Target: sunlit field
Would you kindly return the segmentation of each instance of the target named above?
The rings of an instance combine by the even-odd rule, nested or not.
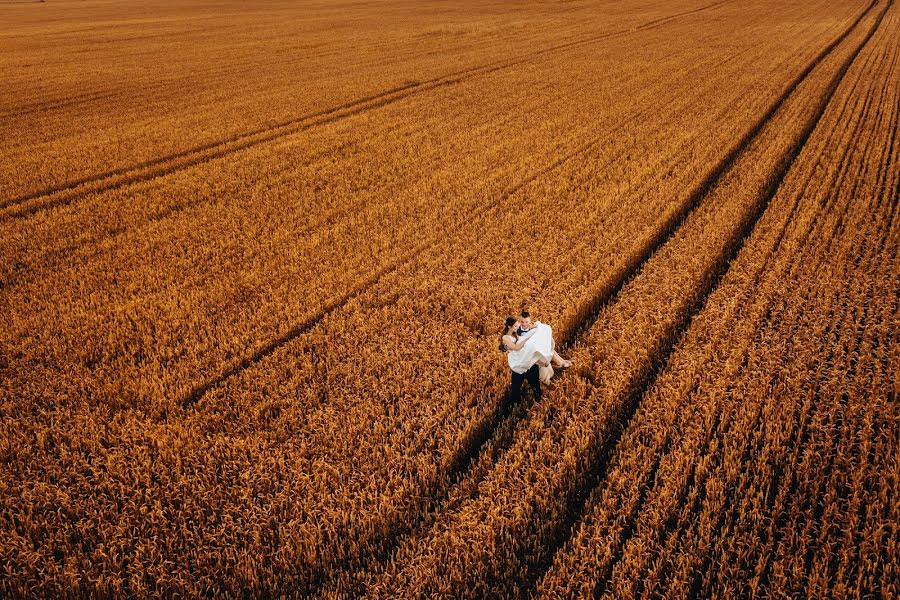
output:
[[[899,597],[900,593],[900,258],[900,64],[900,8],[891,0],[370,0],[48,0],[0,4],[0,597],[164,597],[478,598]],[[535,393],[509,403],[510,367],[497,345],[506,316],[524,310],[552,328],[558,350],[574,363]]]

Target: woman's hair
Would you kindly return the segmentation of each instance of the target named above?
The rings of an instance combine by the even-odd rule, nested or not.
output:
[[[504,345],[503,338],[507,333],[510,327],[511,327],[519,320],[515,317],[511,316],[507,316],[505,320],[505,324],[500,335],[499,350],[503,352],[507,351]]]

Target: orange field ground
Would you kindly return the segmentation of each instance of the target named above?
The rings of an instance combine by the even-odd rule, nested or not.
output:
[[[833,597],[900,597],[900,213],[900,8],[891,0],[368,0],[49,0],[0,3],[0,597],[292,596],[330,598]],[[575,362],[536,397],[508,406],[509,367],[496,345],[504,316],[526,308],[553,328],[562,353]]]

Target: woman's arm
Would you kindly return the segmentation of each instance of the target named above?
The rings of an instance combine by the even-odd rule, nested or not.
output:
[[[508,335],[503,337],[504,343],[508,351],[517,351],[523,348],[527,341],[528,340],[521,340],[517,343],[513,337]]]

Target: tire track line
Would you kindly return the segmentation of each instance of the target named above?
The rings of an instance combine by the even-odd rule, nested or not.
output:
[[[796,199],[792,206],[790,213],[790,218],[785,221],[765,262],[761,267],[754,280],[758,284],[761,273],[768,270],[767,263],[774,258],[776,253],[798,207],[800,197],[804,194],[812,179],[812,170],[810,176],[805,182],[801,192],[796,194]],[[797,258],[793,261],[793,265],[785,275],[785,280],[792,281],[797,264],[804,264],[806,259],[802,257],[807,255],[810,248],[806,242],[812,234],[821,232],[818,223],[813,223],[814,226],[809,229],[803,237],[804,242],[800,244],[801,251]],[[836,170],[833,178],[830,184],[824,187],[834,190],[836,185],[845,179],[846,171],[846,161],[849,157],[849,153],[847,156],[843,157],[841,162],[842,168]],[[819,252],[818,265],[829,255],[828,249],[834,241],[839,235],[843,228],[840,225],[830,236],[823,252]],[[864,119],[858,119],[853,133],[850,139],[854,140],[858,140],[860,135],[860,126]],[[696,489],[701,489],[701,493],[696,503],[697,507],[702,500],[702,484],[704,480],[694,481],[689,485]],[[871,104],[872,96],[868,97],[862,110],[865,114]],[[771,312],[775,297],[772,297],[767,304],[766,313]],[[845,213],[849,208],[845,202],[840,209]],[[844,112],[848,109],[853,110],[852,103],[848,103],[844,108]],[[848,148],[854,147],[856,143],[847,143]],[[702,454],[708,454],[708,444]],[[793,327],[794,332],[800,325],[796,323]],[[745,449],[744,455],[748,456],[749,449]],[[705,474],[710,475],[711,470],[707,469]],[[855,93],[856,86],[855,84],[851,93]],[[836,120],[843,121],[842,116]],[[850,194],[851,198],[855,194]],[[681,492],[686,495],[686,491]],[[754,426],[749,429],[753,430]],[[696,512],[695,508],[692,512]],[[620,547],[620,554],[622,550]]]
[[[641,269],[651,256],[671,238],[702,200],[761,132],[798,87],[809,75],[857,26],[880,0],[872,0],[865,10],[851,23],[849,27],[822,50],[795,78],[755,124],[730,150],[705,178],[689,197],[687,202],[673,215],[663,223],[662,227],[640,254],[639,258],[626,268],[613,287],[595,298],[578,325],[564,340],[564,345],[568,347],[575,343],[587,329],[593,325],[600,309],[612,299]],[[839,72],[841,78],[850,64],[846,64]],[[853,57],[862,49],[860,45]],[[834,94],[832,89],[829,96]]]
[[[52,110],[57,110],[71,106],[91,102],[112,99],[120,94],[116,91],[100,91],[78,94],[68,97],[34,101],[18,107],[10,109],[0,113],[0,119],[12,119]]]
[[[395,103],[406,98],[524,64],[547,54],[590,44],[661,24],[658,19],[636,28],[612,32],[547,47],[515,58],[487,63],[421,82],[412,82],[375,94],[250,132],[241,133],[156,159],[90,176],[47,188],[39,192],[17,196],[0,202],[0,221],[26,217],[43,210],[72,203],[87,196],[166,176],[250,148],[314,128],[330,124],[359,114]],[[711,8],[733,0],[722,0],[708,6],[663,18],[671,20]]]
[[[705,11],[733,1],[734,0],[720,0],[720,1],[695,9],[669,16],[660,18],[635,27],[629,31],[638,31],[655,28],[677,18]]]
[[[270,355],[274,352],[315,327],[330,314],[338,310],[377,284],[381,279],[402,268],[416,257],[438,245],[440,240],[428,240],[407,251],[398,259],[377,270],[355,288],[326,303],[323,307],[280,336],[273,339],[249,355],[244,357],[217,376],[194,388],[178,402],[181,407],[186,408],[198,402],[206,393]],[[596,138],[582,145],[566,155],[539,169],[505,191],[481,214],[481,218],[488,217],[501,209],[510,198],[529,185],[551,173],[563,165],[589,151],[607,138],[608,134]],[[463,215],[443,231],[456,232],[470,224],[472,219],[467,215]]]
[[[798,157],[831,101],[837,88],[848,70],[880,25],[893,0],[889,0],[864,38],[842,65],[831,81],[817,109],[805,127],[798,141],[790,151],[788,159],[772,174],[768,187],[749,217],[739,229],[737,235],[727,242],[724,255],[718,257],[717,268],[687,314],[681,319],[670,338],[665,342],[657,359],[633,393],[629,394],[619,421],[620,425],[598,451],[594,472],[585,474],[584,481],[573,500],[547,554],[548,558],[535,568],[529,588],[531,592],[549,566],[557,552],[565,546],[585,511],[587,498],[604,478],[609,459],[641,402],[663,370],[694,317],[701,312],[708,298],[715,290],[728,270],[729,265],[737,255],[774,196],[785,176]],[[848,30],[839,39],[844,39],[877,3],[873,1]]]

